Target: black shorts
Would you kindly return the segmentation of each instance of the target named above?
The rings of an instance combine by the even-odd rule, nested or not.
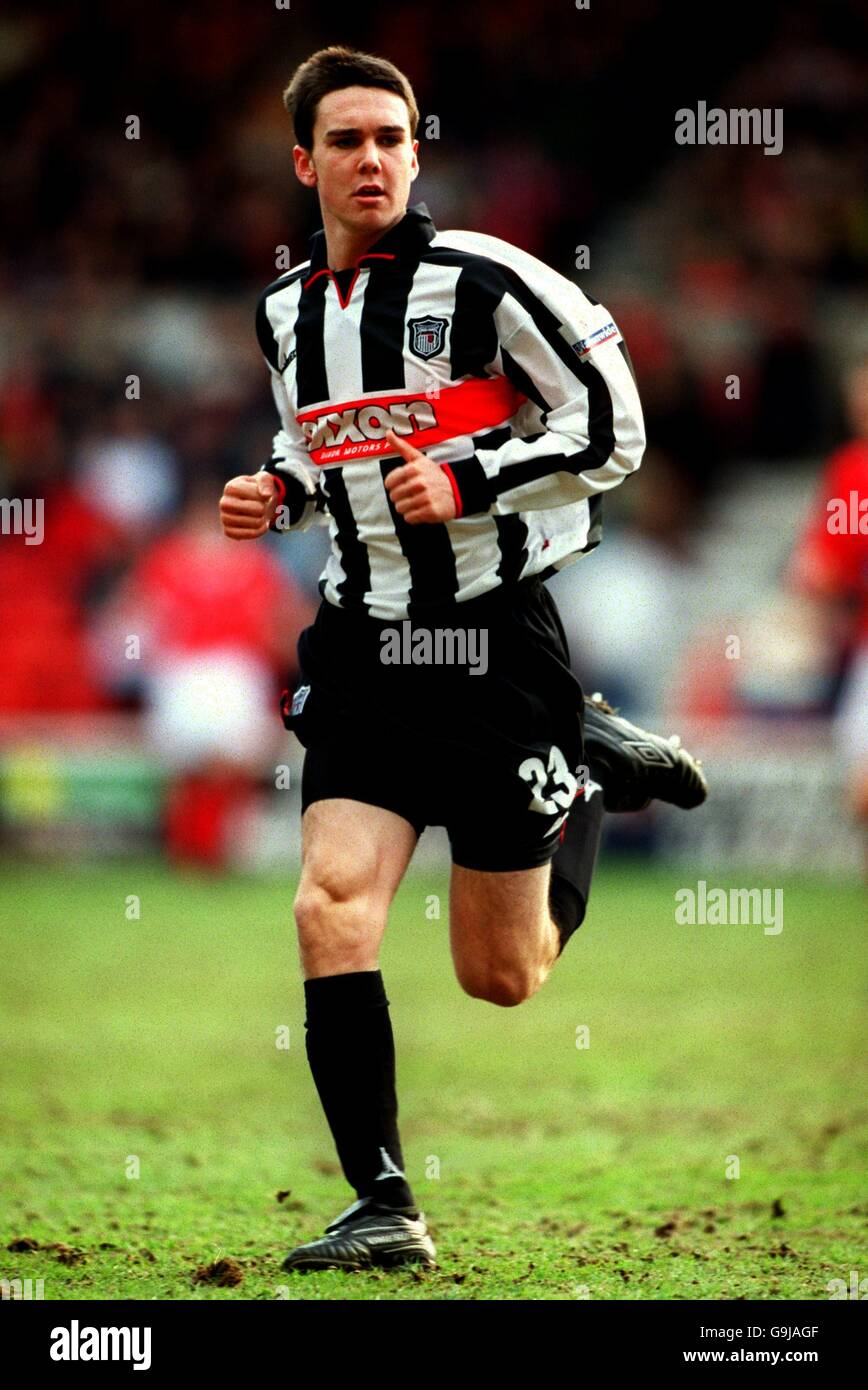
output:
[[[387,809],[409,821],[420,835],[427,824],[446,826],[454,863],[477,870],[504,871],[531,868],[548,862],[558,847],[561,827],[572,804],[583,756],[581,687],[571,672],[567,641],[555,603],[542,581],[534,577],[510,588],[406,620],[377,620],[322,602],[314,623],[302,633],[298,646],[299,674],[295,692],[282,695],[282,718],[306,749],[302,778],[302,811],[318,799],[347,798]]]

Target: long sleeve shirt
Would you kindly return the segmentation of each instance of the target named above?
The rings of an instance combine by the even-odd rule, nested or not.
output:
[[[601,538],[601,497],[640,466],[645,444],[642,410],[626,344],[607,310],[567,278],[504,240],[471,231],[437,231],[423,202],[413,207],[349,270],[329,270],[323,231],[312,237],[310,258],[264,290],[257,308],[257,336],[269,367],[280,424],[266,468],[284,485],[282,530],[305,529],[318,519],[329,523],[332,548],[318,587],[326,601],[383,619],[419,616],[428,606],[458,603],[530,576],[549,574],[594,548]],[[444,468],[454,492],[457,516],[449,522],[409,524],[396,511],[384,483],[390,470],[404,463],[383,437],[389,428]]]

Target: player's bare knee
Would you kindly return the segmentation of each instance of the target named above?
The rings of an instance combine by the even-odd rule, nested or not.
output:
[[[463,971],[459,976],[459,981],[467,995],[504,1007],[514,1007],[523,1002],[538,988],[543,980],[532,973],[520,970],[493,969],[483,972]]]
[[[306,886],[300,887],[294,902],[294,911],[297,924],[301,931],[317,931],[332,924],[344,924],[347,928],[356,921],[363,922],[370,919],[370,905],[367,895],[355,889],[339,889],[334,885],[314,882]]]
[[[380,913],[368,894],[350,882],[341,883],[337,880],[313,881],[300,885],[294,904],[294,910],[300,944],[303,950],[311,945],[329,942],[345,950],[351,950],[357,946],[362,950],[375,934],[378,938],[381,928]]]

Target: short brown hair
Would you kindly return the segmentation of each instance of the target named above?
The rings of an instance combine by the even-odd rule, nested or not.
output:
[[[292,119],[297,143],[309,151],[313,145],[313,130],[319,101],[329,92],[356,85],[386,89],[400,95],[407,105],[411,138],[415,138],[419,120],[419,112],[411,85],[402,72],[388,60],[340,45],[320,49],[298,67],[283,94],[283,102]]]

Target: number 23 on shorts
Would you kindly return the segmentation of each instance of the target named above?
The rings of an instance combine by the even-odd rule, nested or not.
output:
[[[546,815],[555,815],[559,811],[564,812],[557,824],[560,825],[571,808],[578,788],[577,778],[570,769],[563,753],[557,745],[551,745],[547,765],[538,757],[527,757],[518,768],[518,775],[531,786],[532,792],[528,809]]]

